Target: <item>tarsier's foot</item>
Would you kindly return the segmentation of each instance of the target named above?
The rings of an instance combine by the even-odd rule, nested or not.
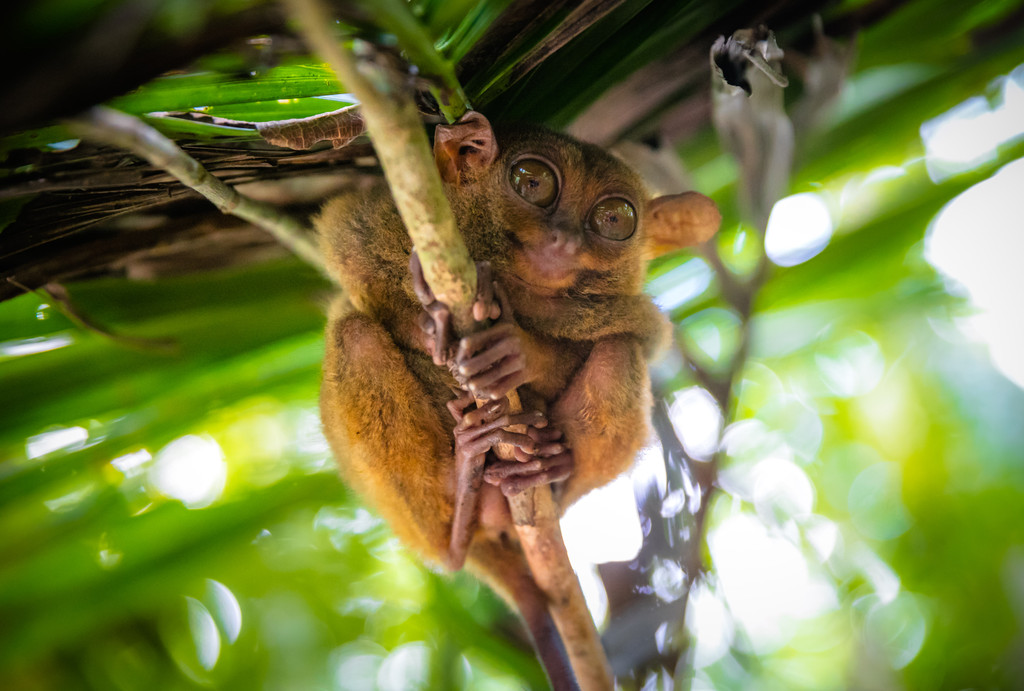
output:
[[[521,446],[514,449],[515,461],[490,461],[485,468],[483,478],[485,482],[499,487],[505,496],[512,496],[532,487],[549,484],[567,479],[573,471],[573,458],[571,450],[565,444],[561,430],[548,426],[548,420],[537,412],[538,417],[526,427],[526,435],[536,442],[533,452]]]
[[[500,284],[494,282],[494,292],[498,299],[500,321],[489,328],[462,338],[454,358],[456,378],[472,393],[479,398],[499,399],[514,389],[528,382],[527,362],[524,349],[522,331],[513,318],[506,294]]]
[[[433,362],[437,365],[444,365],[454,357],[454,352],[450,307],[438,300],[426,282],[417,253],[413,250],[410,256],[410,268],[414,290],[424,309],[416,322],[424,336],[424,346],[432,355]],[[488,318],[495,319],[500,315],[500,308],[494,299],[494,286],[489,262],[477,262],[477,295],[472,308],[474,319],[481,322]]]

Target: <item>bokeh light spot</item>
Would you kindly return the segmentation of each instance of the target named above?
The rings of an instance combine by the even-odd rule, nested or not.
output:
[[[365,639],[359,639],[342,646],[332,652],[331,659],[333,670],[333,688],[337,691],[361,691],[375,688],[378,672],[387,653],[385,649],[369,640]]]
[[[29,459],[36,459],[59,450],[71,450],[82,447],[88,438],[88,432],[84,427],[76,426],[75,427],[51,429],[28,438],[26,442],[26,454]]]
[[[576,558],[595,564],[617,561],[628,561],[636,557],[641,547],[643,538],[632,485],[628,476],[621,476],[610,483],[590,492],[569,508],[561,520],[561,527],[564,540]]]
[[[429,668],[430,651],[424,642],[417,641],[404,644],[394,649],[381,664],[377,676],[377,688],[383,691],[411,691],[428,688],[427,672]]]
[[[796,265],[806,261],[818,254],[826,247],[832,236],[833,224],[829,210],[823,199],[817,193],[801,193],[781,199],[774,205],[768,221],[765,239],[765,251],[770,260],[777,265],[787,267]]]
[[[966,293],[976,311],[975,316],[957,323],[968,335],[987,344],[994,365],[1011,381],[1024,389],[1024,321],[1021,317],[1020,296],[1024,294],[1024,274],[1018,266],[1024,253],[1024,233],[1021,228],[1024,214],[1024,158],[1007,165],[989,179],[973,186],[947,204],[931,223],[926,240],[925,257],[937,269],[951,279],[950,290],[956,293]]]
[[[810,514],[814,505],[814,489],[805,472],[789,459],[778,457],[762,460],[754,469],[754,485],[753,500],[759,517],[767,524],[782,524],[792,518],[803,517]]]
[[[856,332],[836,342],[830,343],[818,350],[814,357],[819,372],[827,387],[837,396],[845,398],[864,394],[869,392],[880,382],[885,370],[885,361],[880,348],[876,341],[863,332]]]
[[[51,336],[41,337],[33,337],[0,342],[0,357],[18,357],[56,350],[70,345],[75,342],[72,334],[56,334]]]
[[[669,559],[661,559],[655,558],[651,579],[651,583],[656,595],[665,602],[673,602],[678,600],[686,594],[686,588],[688,581],[687,574],[677,561]]]
[[[710,286],[713,276],[713,271],[704,261],[698,258],[692,258],[665,273],[653,279],[646,285],[645,290],[653,299],[656,305],[665,312],[681,306],[701,295]]]
[[[152,460],[152,456],[146,448],[117,457],[111,461],[111,465],[117,470],[126,478],[136,477],[142,473],[146,464]]]
[[[212,579],[206,579],[206,600],[211,606],[212,614],[229,643],[234,643],[240,634],[242,623],[242,614],[240,605],[231,590],[221,583]]]
[[[726,601],[736,620],[746,632],[753,650],[760,654],[775,650],[786,643],[794,632],[793,621],[817,616],[838,607],[838,598],[833,585],[820,575],[812,574],[802,553],[792,542],[770,533],[762,523],[749,515],[740,513],[730,516],[709,533],[708,543]]]
[[[998,79],[999,89],[998,102],[993,106],[984,96],[975,96],[962,102],[941,115],[921,124],[920,133],[926,152],[925,159],[929,174],[936,183],[955,175],[968,171],[994,159],[1000,146],[1024,135],[1024,65],[1020,65],[1008,75]]]
[[[669,415],[676,433],[688,454],[697,459],[704,460],[709,459],[718,448],[720,431],[722,427],[722,414],[710,393],[701,387],[692,387],[676,393],[669,410]]]
[[[883,651],[894,669],[901,669],[911,662],[920,651],[926,637],[928,626],[926,614],[917,597],[904,591],[891,601],[885,602],[879,599],[875,599],[869,609],[864,623],[865,633],[869,640]]]
[[[735,632],[732,620],[724,604],[704,582],[698,582],[691,591],[686,616],[687,627],[695,639],[693,666],[698,669],[710,665],[723,657],[729,650],[734,638]]]
[[[113,569],[119,565],[123,557],[123,553],[112,546],[108,533],[104,533],[100,538],[97,555],[97,562],[102,569],[107,570]]]
[[[221,494],[226,483],[227,467],[220,447],[214,439],[205,436],[187,435],[171,442],[159,451],[149,472],[149,479],[157,490],[163,495],[180,501],[189,508],[203,508],[213,503]]]
[[[214,668],[219,658],[221,643],[219,633],[215,621],[205,606],[194,598],[186,597],[187,606],[188,624],[195,647],[196,656],[201,667],[208,671]]]
[[[909,529],[911,521],[902,501],[902,478],[900,466],[895,463],[883,462],[871,466],[861,471],[849,488],[848,507],[853,523],[861,533],[870,538],[880,540],[892,539],[901,535]]]

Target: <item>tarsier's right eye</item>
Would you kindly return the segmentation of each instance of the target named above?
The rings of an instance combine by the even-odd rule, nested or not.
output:
[[[542,207],[550,206],[558,196],[558,178],[551,166],[541,160],[533,158],[527,158],[518,161],[511,166],[509,179],[512,187],[525,200],[535,205]]]

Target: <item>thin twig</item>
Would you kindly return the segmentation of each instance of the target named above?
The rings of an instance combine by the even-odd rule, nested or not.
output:
[[[717,475],[725,454],[720,444],[728,423],[735,419],[738,396],[736,389],[749,355],[753,304],[769,273],[764,244],[767,222],[772,206],[788,187],[793,151],[793,130],[783,106],[782,91],[787,82],[778,70],[777,62],[782,56],[771,33],[762,27],[755,30],[739,30],[728,41],[721,37],[711,50],[712,64],[714,121],[720,140],[740,163],[739,182],[744,217],[753,226],[760,245],[757,263],[749,278],[741,279],[725,265],[716,247],[709,247],[704,256],[717,275],[723,300],[737,313],[740,323],[739,343],[724,373],[715,376],[690,359],[697,380],[713,384],[708,388],[722,413],[724,423],[719,440],[719,447],[712,456],[706,472],[695,478],[702,502],[693,517],[694,529],[682,560],[688,576],[684,598],[688,602],[691,589],[704,569],[702,547],[707,529],[708,509],[717,487]],[[729,60],[739,63],[731,73],[743,75],[744,95],[738,87],[728,87],[720,66]]]
[[[223,212],[243,219],[269,232],[283,245],[327,276],[326,265],[310,228],[301,221],[274,206],[248,198],[214,176],[170,139],[136,117],[104,106],[96,106],[77,118],[67,121],[67,126],[78,136],[96,142],[125,149],[146,160],[155,167],[172,175],[185,185],[208,199]]]
[[[88,317],[73,302],[67,290],[63,285],[51,282],[37,289],[32,289],[9,275],[7,282],[28,293],[32,293],[47,301],[64,316],[81,329],[95,333],[119,345],[142,351],[158,352],[162,354],[176,354],[179,350],[179,344],[174,339],[127,336],[111,332]]]

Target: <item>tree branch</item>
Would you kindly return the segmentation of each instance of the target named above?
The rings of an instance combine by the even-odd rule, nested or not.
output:
[[[208,199],[224,213],[236,216],[263,228],[302,259],[328,276],[324,259],[309,227],[299,220],[274,206],[248,198],[213,175],[171,140],[138,118],[104,106],[92,107],[80,117],[67,121],[67,125],[73,133],[82,138],[127,150],[146,160],[155,167],[172,175],[185,185]]]
[[[769,272],[763,243],[770,210],[788,187],[793,156],[794,138],[792,125],[783,107],[782,92],[787,80],[778,70],[782,54],[770,32],[762,27],[754,30],[740,30],[727,40],[721,37],[711,49],[713,105],[713,119],[719,138],[740,164],[739,180],[742,213],[753,226],[760,242],[757,263],[750,276],[740,280],[724,263],[716,248],[712,247],[703,255],[714,270],[721,286],[723,299],[740,317],[740,337],[737,349],[730,359],[726,372],[710,382],[716,386],[709,388],[721,412],[724,423],[721,435],[735,416],[739,393],[735,390],[749,356],[753,303]],[[684,616],[692,587],[704,571],[702,547],[707,529],[708,512],[716,487],[718,472],[725,454],[720,444],[703,474],[694,476],[702,501],[693,516],[694,528],[681,561],[688,576],[683,611]],[[739,83],[730,82],[726,70],[732,76],[740,76]],[[700,380],[701,366],[695,363],[695,372]]]
[[[300,24],[305,38],[313,49],[328,62],[342,83],[360,102],[367,130],[390,187],[396,205],[419,255],[427,282],[438,298],[450,306],[459,329],[469,326],[473,320],[459,320],[459,315],[468,315],[476,291],[475,267],[462,240],[440,182],[422,121],[413,101],[406,94],[406,85],[398,81],[393,71],[376,62],[366,61],[358,65],[353,54],[344,49],[328,29],[334,23],[323,5],[315,0],[288,0],[287,5]],[[365,46],[357,42],[353,49],[365,51]]]
[[[436,99],[440,110],[449,123],[453,123],[471,108],[461,85],[456,76],[453,64],[439,54],[424,28],[411,12],[408,4],[400,0],[356,0],[356,4],[366,12],[381,27],[394,34],[405,53],[425,78],[434,77],[441,86],[431,83],[428,87]]]

